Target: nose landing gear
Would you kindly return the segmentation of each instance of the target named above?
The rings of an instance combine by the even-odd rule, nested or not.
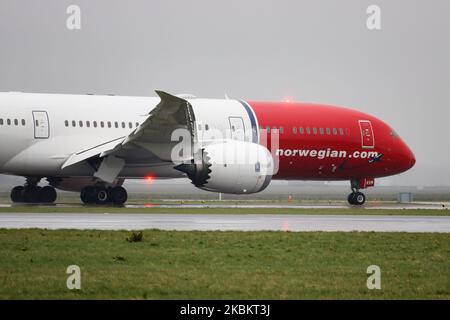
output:
[[[361,192],[359,190],[374,186],[375,182],[376,181],[372,178],[363,178],[365,179],[355,180],[350,180],[352,193],[348,195],[348,203],[352,205],[355,205],[360,206],[364,204],[366,200],[366,196]]]
[[[109,204],[122,205],[126,202],[128,197],[127,192],[123,187],[119,186],[115,187],[95,186],[87,186],[81,190],[80,198],[84,204],[92,205],[93,204]]]
[[[356,190],[349,194],[348,199],[349,204],[354,205],[362,205],[365,203],[366,199],[365,194]]]

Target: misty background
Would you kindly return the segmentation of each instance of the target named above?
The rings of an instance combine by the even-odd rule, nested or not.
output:
[[[410,146],[417,158],[416,166],[405,174],[377,180],[377,186],[450,186],[450,137],[447,125],[450,118],[450,2],[446,0],[423,1],[335,0],[304,1],[273,0],[225,1],[203,0],[176,1],[158,0],[147,1],[79,0],[0,0],[0,91],[11,91],[84,94],[88,93],[126,95],[153,96],[156,88],[175,94],[190,93],[198,97],[221,98],[226,94],[231,98],[254,100],[281,100],[290,96],[296,101],[316,102],[347,106],[375,115],[390,124]],[[381,8],[381,30],[371,31],[366,28],[367,7],[373,3]],[[70,30],[66,27],[67,7],[73,4],[81,7],[81,30]]]

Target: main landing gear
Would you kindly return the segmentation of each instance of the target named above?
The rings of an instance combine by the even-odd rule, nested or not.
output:
[[[93,204],[109,204],[122,205],[126,202],[128,197],[127,192],[123,187],[119,186],[115,187],[95,186],[86,186],[81,191],[80,197],[83,203],[90,205]]]
[[[24,186],[17,186],[12,189],[10,196],[13,203],[42,203],[49,204],[55,202],[57,195],[55,188],[50,186],[40,187],[38,185],[40,179],[34,178],[28,178]]]

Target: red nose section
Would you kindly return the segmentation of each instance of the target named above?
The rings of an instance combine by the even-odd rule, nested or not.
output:
[[[410,168],[411,168],[415,165],[416,161],[416,159],[413,153],[411,151],[410,160]]]
[[[406,171],[410,169],[415,165],[416,161],[415,155],[414,154],[408,146],[402,140],[401,145],[402,143],[401,150],[401,169],[402,171]]]

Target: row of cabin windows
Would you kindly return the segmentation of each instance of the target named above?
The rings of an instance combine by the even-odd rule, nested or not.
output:
[[[317,135],[317,134],[324,135],[339,135],[343,136],[344,134],[349,135],[349,131],[348,129],[338,128],[321,128],[311,127],[313,128],[308,127],[304,128],[305,127],[293,127],[292,129],[294,134],[299,134],[304,135],[302,134],[312,135],[310,134]],[[269,134],[271,130],[278,130],[280,134],[284,134],[284,128],[282,127],[275,127],[271,128],[269,125],[265,129]]]
[[[313,128],[308,127],[304,128],[302,127],[296,128],[298,127],[293,127],[293,133],[296,134],[298,133],[303,135],[304,134],[311,135],[311,134],[315,135],[319,134],[322,135],[326,134],[327,135],[338,135],[343,136],[344,134],[349,135],[349,131],[348,129],[338,128],[321,128],[311,127]]]
[[[302,134],[312,135],[310,134],[317,135],[317,134],[324,135],[341,135],[339,136],[349,135],[349,129],[337,128],[321,128],[311,127],[313,128],[308,127],[304,128],[305,127],[293,127],[293,133],[295,134],[299,134],[304,135]],[[269,134],[271,130],[278,130],[280,134],[284,134],[284,127],[274,127],[272,128],[268,125],[265,129]],[[202,127],[200,123],[198,126],[199,130],[202,130]],[[209,128],[207,124],[205,126],[205,130],[206,130],[210,129]],[[261,127],[259,128],[262,130],[265,128]],[[233,127],[233,132],[234,130],[234,125]]]
[[[22,119],[19,121],[19,119],[6,119],[0,118],[0,125],[6,125],[10,126],[12,125],[19,126],[19,122],[23,127],[24,126],[26,125],[26,121],[23,119]]]
[[[92,127],[96,128],[98,127],[105,128],[105,126],[108,128],[112,128],[113,126],[116,128],[123,127],[121,128],[126,128],[128,124],[128,129],[129,128],[132,129],[133,127],[133,123],[131,122],[126,123],[124,122],[118,123],[120,122],[102,121],[92,121]],[[81,128],[84,127],[90,128],[91,126],[91,121],[78,121],[73,120],[70,122],[67,120],[65,120],[65,127],[69,127],[71,123],[72,128],[73,127],[77,127],[77,126]],[[139,124],[137,121],[134,125],[138,128]]]

